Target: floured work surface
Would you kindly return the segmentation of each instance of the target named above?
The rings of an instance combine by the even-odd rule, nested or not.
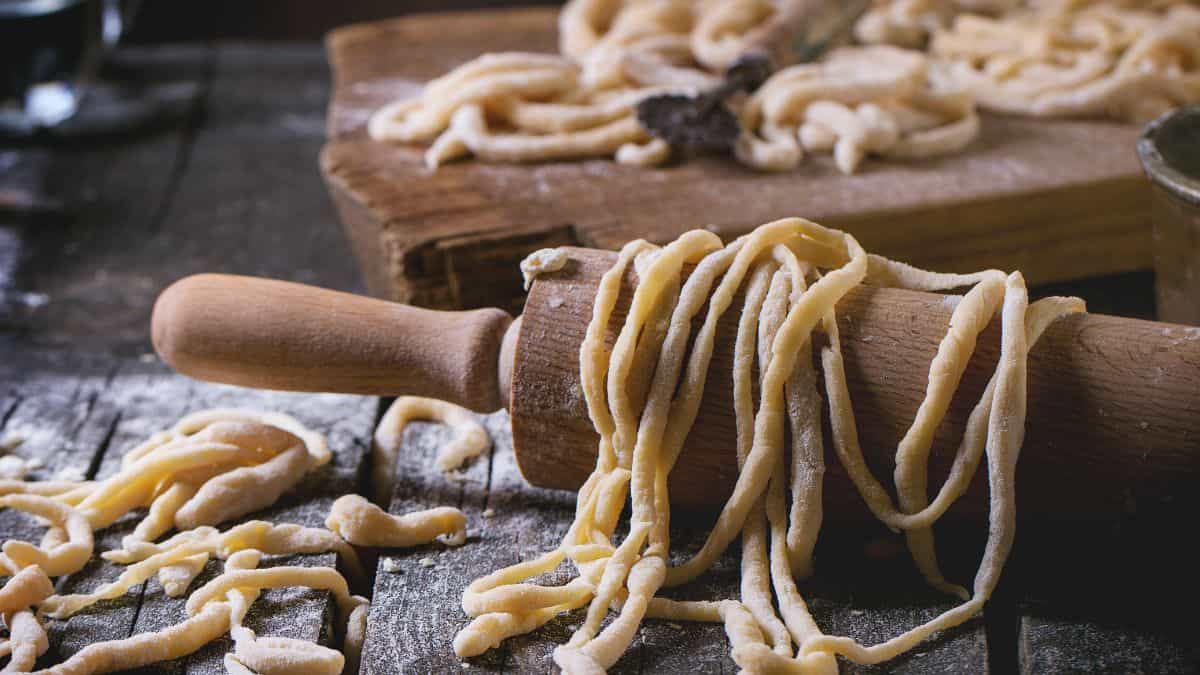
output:
[[[852,232],[867,249],[928,269],[963,271],[989,268],[1020,269],[1033,285],[1149,267],[1149,192],[1134,153],[1135,126],[1102,121],[1050,121],[984,115],[982,134],[962,155],[907,163],[869,158],[856,175],[842,176],[828,158],[809,158],[797,171],[778,174],[755,173],[726,158],[693,159],[663,168],[635,168],[601,160],[517,166],[461,161],[430,171],[422,164],[423,147],[378,144],[366,137],[365,120],[380,105],[420,90],[421,84],[486,51],[555,51],[554,9],[421,15],[333,31],[327,42],[335,83],[321,165],[348,234],[374,295],[434,307],[520,306],[521,284],[516,262],[537,248],[567,244],[613,249],[638,236],[660,244],[698,226],[708,226],[728,240],[774,218],[798,215]]]

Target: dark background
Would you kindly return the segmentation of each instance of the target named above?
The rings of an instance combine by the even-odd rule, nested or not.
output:
[[[141,43],[170,42],[193,40],[226,39],[318,40],[331,28],[351,23],[374,20],[423,11],[446,11],[540,5],[558,5],[563,3],[550,0],[216,0],[205,2],[180,2],[176,0],[151,0],[143,2],[128,41]]]

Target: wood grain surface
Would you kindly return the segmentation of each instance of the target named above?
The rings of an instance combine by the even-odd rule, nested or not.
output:
[[[867,249],[920,266],[948,271],[970,271],[991,267],[1022,270],[1033,284],[1149,267],[1149,191],[1134,154],[1135,126],[1097,121],[1047,121],[984,115],[982,136],[962,155],[915,162],[868,160],[855,176],[839,175],[828,158],[809,158],[796,172],[759,174],[722,158],[698,159],[660,168],[635,168],[601,160],[514,166],[463,160],[429,172],[422,163],[422,147],[373,143],[364,132],[367,118],[384,102],[418,94],[422,83],[484,52],[504,50],[554,51],[554,10],[532,9],[417,16],[338,29],[327,40],[335,84],[321,166],[370,289],[377,296],[438,308],[517,307],[522,297],[516,263],[532,249],[567,243],[610,250],[636,237],[664,242],[691,228],[706,227],[729,239],[775,218],[797,215],[853,232]]]

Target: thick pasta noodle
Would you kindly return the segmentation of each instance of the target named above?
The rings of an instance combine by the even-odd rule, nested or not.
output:
[[[368,134],[382,142],[429,143],[424,162],[432,168],[467,155],[493,162],[533,162],[603,157],[639,166],[663,164],[672,157],[672,147],[662,139],[652,138],[636,119],[636,104],[658,94],[694,94],[716,86],[753,37],[779,10],[770,0],[571,0],[563,9],[559,20],[561,56],[515,52],[484,55],[427,84],[418,96],[381,107],[368,121]],[[877,46],[839,49],[822,63],[793,66],[776,72],[756,95],[727,102],[741,119],[743,132],[735,147],[735,157],[747,166],[767,172],[796,168],[806,153],[833,153],[839,170],[851,174],[867,154],[904,159],[957,153],[979,133],[973,98],[919,52]],[[828,104],[809,113],[808,104]]]
[[[395,482],[395,472],[404,431],[411,421],[424,420],[434,421],[450,426],[454,433],[453,439],[439,449],[435,462],[436,467],[444,472],[460,468],[466,462],[491,448],[491,439],[483,427],[467,409],[446,401],[416,396],[404,396],[396,399],[380,421],[374,434],[372,453],[372,486],[374,499],[377,503],[386,504],[390,501]]]
[[[934,274],[867,254],[852,236],[796,217],[770,223],[725,246],[707,230],[692,231],[660,249],[638,240],[626,246],[599,283],[591,320],[580,351],[580,377],[590,416],[600,438],[596,468],[579,492],[575,519],[558,549],[475,580],[463,593],[463,610],[474,619],[455,638],[454,649],[461,657],[482,653],[509,637],[531,631],[563,612],[587,606],[586,619],[554,654],[555,662],[567,673],[603,672],[614,665],[629,645],[639,624],[647,618],[725,623],[734,661],[747,672],[836,672],[838,654],[865,665],[889,660],[938,631],[964,622],[979,611],[992,593],[1013,540],[1015,521],[1015,466],[1024,433],[1028,349],[1057,316],[1084,310],[1077,298],[1048,298],[1029,305],[1022,276],[992,270],[970,275]],[[825,334],[820,354],[836,454],[873,513],[887,525],[906,531],[915,563],[932,586],[961,597],[964,603],[890,640],[871,646],[821,633],[794,581],[813,572],[812,550],[821,520],[821,398],[811,360],[814,330]],[[835,315],[837,300],[861,283],[925,290],[971,287],[955,309],[930,370],[929,384],[914,420],[896,452],[898,505],[868,470],[857,442]],[[716,325],[739,292],[745,293],[736,335],[733,380],[739,474],[735,488],[702,548],[674,567],[668,564],[670,507],[666,481],[675,463],[690,461],[682,444],[695,421],[711,358]],[[945,580],[938,569],[931,526],[962,493],[985,455],[992,498],[987,545],[970,592]],[[1001,355],[997,369],[971,416],[949,478],[931,502],[926,491],[929,448],[981,331],[998,313],[1002,321]],[[738,535],[743,539],[740,600],[678,601],[657,597],[660,588],[685,583],[701,576]],[[632,263],[639,281],[611,351],[604,342],[623,278]],[[529,581],[568,560],[579,574],[563,586],[546,586]],[[615,542],[617,520],[628,497],[632,504],[628,535]],[[639,384],[632,363],[651,363],[652,381]],[[755,410],[752,377],[757,362],[759,401]],[[791,457],[784,447],[789,424]],[[684,281],[685,264],[696,266]]]
[[[945,78],[974,96],[982,108],[1008,113],[1044,117],[1107,117],[1135,121],[1146,121],[1174,107],[1200,98],[1200,7],[1188,0],[1160,0],[1138,3],[1121,0],[984,0],[881,0],[856,24],[856,36],[864,42],[928,49],[931,57],[945,66]]]

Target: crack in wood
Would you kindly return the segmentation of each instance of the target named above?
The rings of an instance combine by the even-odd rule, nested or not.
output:
[[[3,414],[0,414],[0,433],[4,430],[9,420],[15,413],[22,400],[20,396],[13,395],[11,399],[5,402],[4,410]]]
[[[121,412],[117,411],[108,427],[108,429],[101,441],[90,462],[85,475],[90,480],[94,480],[106,455],[121,419]]]
[[[172,202],[180,187],[201,127],[208,104],[216,74],[216,58],[215,49],[207,45],[203,54],[197,93],[189,108],[184,124],[179,131],[179,137],[174,157],[167,170],[167,180],[160,199],[152,208],[152,214],[149,220],[147,233],[150,237],[160,233],[166,221]]]

